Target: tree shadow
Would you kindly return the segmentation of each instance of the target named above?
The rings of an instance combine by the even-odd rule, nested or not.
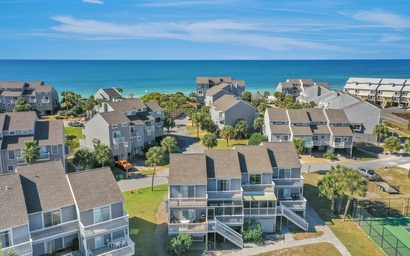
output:
[[[319,191],[317,186],[310,185],[305,183],[304,186],[304,196],[312,207],[324,222],[332,222],[332,219],[337,218],[331,212],[331,201],[325,197],[319,197]]]

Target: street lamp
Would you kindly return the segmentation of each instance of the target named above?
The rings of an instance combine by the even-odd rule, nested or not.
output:
[[[128,142],[124,142],[124,146],[125,156],[124,154],[126,162],[125,163],[126,175],[126,179],[128,179],[128,167],[127,154]]]

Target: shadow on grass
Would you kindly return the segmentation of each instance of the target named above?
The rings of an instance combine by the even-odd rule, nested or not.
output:
[[[135,245],[135,255],[148,256],[155,255],[157,254],[155,248],[158,245],[155,245],[154,237],[155,229],[157,228],[157,224],[147,221],[138,217],[134,216],[129,219],[129,228],[130,238],[134,241]]]
[[[310,184],[304,184],[304,196],[312,207],[321,218],[323,221],[333,223],[331,220],[337,216],[331,216],[331,211],[330,207],[332,202],[328,199],[324,197],[319,197],[319,194],[318,187]]]

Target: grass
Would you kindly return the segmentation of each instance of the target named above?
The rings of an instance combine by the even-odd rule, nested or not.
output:
[[[70,152],[72,152],[78,149],[80,145],[79,144],[79,139],[82,138],[82,127],[64,127],[66,138],[70,146]]]
[[[295,240],[301,240],[306,239],[319,237],[323,235],[324,234],[323,231],[313,232],[306,232],[301,231],[297,232],[291,232],[292,235]]]
[[[369,182],[368,187],[367,197],[370,198],[410,198],[410,179],[408,176],[409,171],[406,169],[398,167],[391,166],[386,169],[382,168],[375,168],[376,173],[380,175],[384,181],[388,182],[389,184],[400,188],[400,194],[394,196],[380,190],[377,185],[373,182]],[[401,204],[401,209],[403,206]]]
[[[369,152],[378,153],[383,153],[384,151],[383,147],[370,144],[364,143],[356,143],[355,146],[356,147],[360,148]]]
[[[381,256],[386,254],[373,242],[361,228],[351,221],[344,222],[340,217],[330,215],[330,202],[327,198],[319,197],[319,194],[317,184],[320,179],[324,177],[324,175],[318,173],[314,173],[304,173],[304,195],[309,203],[326,223],[329,228],[333,231],[343,244],[353,256],[358,255],[364,255]],[[341,206],[345,207],[345,201]]]
[[[154,236],[155,230],[157,226],[156,221],[156,216],[158,205],[164,200],[164,196],[168,191],[168,184],[153,187],[155,191],[151,191],[151,187],[135,190],[133,195],[128,191],[123,193],[125,201],[125,210],[129,215],[129,226],[130,237],[136,243],[135,249],[136,255],[156,255]]]
[[[362,161],[366,161],[373,160],[377,159],[377,157],[373,155],[367,153],[359,150],[357,148],[353,148],[353,150],[352,154],[357,160]]]
[[[248,145],[248,141],[247,139],[243,140],[229,140],[229,143],[227,147],[226,140],[224,139],[218,139],[218,145],[212,149],[220,150],[225,149],[232,149],[233,146],[238,145]]]
[[[259,256],[273,256],[277,255],[286,256],[305,256],[328,255],[333,255],[331,256],[341,255],[334,245],[329,243],[322,242],[320,243],[310,244],[288,248],[277,250],[259,254],[256,255]]]

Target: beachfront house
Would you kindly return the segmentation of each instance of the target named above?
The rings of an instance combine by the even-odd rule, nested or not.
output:
[[[9,112],[0,114],[0,124],[2,128],[0,131],[1,144],[0,157],[1,161],[0,168],[0,174],[10,173],[15,171],[17,166],[27,165],[26,161],[22,154],[22,150],[25,146],[25,142],[33,140],[40,146],[40,155],[36,162],[43,162],[60,161],[66,168],[66,142],[63,124],[62,120],[44,121],[39,119],[34,111],[29,112]]]
[[[241,96],[245,91],[245,84],[244,80],[233,80],[232,77],[196,77],[196,84],[197,106],[205,106],[205,99],[208,90],[217,85],[220,89],[223,89],[236,96]]]
[[[229,125],[234,127],[238,121],[245,121],[250,129],[253,129],[253,123],[255,119],[260,115],[255,108],[247,102],[231,94],[226,94],[214,101],[210,107],[210,114],[212,119],[218,127],[221,130],[225,125]]]
[[[105,100],[113,102],[115,102],[122,99],[122,95],[121,94],[117,89],[113,87],[114,88],[108,88],[102,89],[100,88],[94,95],[94,99],[98,99]]]
[[[306,208],[306,201],[303,197],[303,179],[301,175],[301,164],[292,143],[265,143],[260,146],[236,146],[231,150],[206,150],[201,154],[171,154],[170,163],[169,188],[167,210],[169,214],[168,225],[168,235],[176,235],[180,233],[190,233],[196,242],[203,242],[206,247],[210,241],[211,249],[215,248],[218,235],[239,247],[243,247],[242,233],[245,222],[255,218],[262,225],[264,233],[271,233],[280,227],[280,220],[284,217],[306,231],[309,226],[304,219]]]
[[[290,78],[285,81],[287,82],[280,82],[277,86],[276,91],[283,92],[291,95],[295,98],[299,96],[308,88],[314,84],[313,80],[311,79]]]
[[[274,142],[291,141],[295,138],[302,138],[305,142],[305,146],[310,153],[313,150],[329,150],[333,152],[337,150],[342,150],[351,156],[353,147],[354,135],[349,126],[350,122],[343,109],[321,109],[317,108],[313,109],[291,109],[271,108],[266,110],[264,117],[265,123],[264,132],[268,137],[268,142]]]
[[[163,128],[164,114],[163,109],[155,102],[143,102],[139,99],[128,99],[119,101],[103,103],[99,113],[97,114],[86,123],[83,132],[83,137],[80,141],[80,147],[92,150],[99,143],[107,145],[111,148],[115,159],[127,159],[134,156],[143,154],[145,149],[159,142],[164,134]]]
[[[0,81],[0,111],[12,112],[15,106],[18,99],[23,97],[30,104],[32,108],[39,111],[43,115],[54,115],[59,105],[59,97],[58,93],[53,86],[49,85],[45,85],[43,81],[27,82],[8,82]]]

